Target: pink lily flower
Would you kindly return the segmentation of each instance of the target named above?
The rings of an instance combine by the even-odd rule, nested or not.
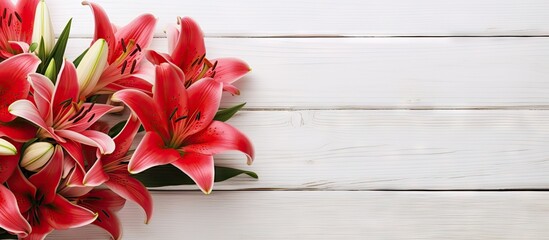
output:
[[[221,58],[209,60],[205,58],[206,52],[203,33],[197,23],[190,18],[186,17],[182,19],[178,18],[179,29],[175,26],[170,26],[166,32],[168,36],[168,44],[170,55],[165,54],[161,54],[149,49],[148,59],[153,63],[158,64],[168,61],[173,63],[179,67],[184,73],[186,78],[185,86],[188,87],[201,79],[207,77],[212,78],[223,84],[223,89],[235,95],[240,95],[239,90],[232,84],[250,71],[250,67],[243,61],[235,58]]]
[[[70,185],[83,185],[89,187],[95,187],[104,184],[113,191],[124,198],[135,202],[142,207],[146,214],[146,223],[150,221],[153,209],[152,198],[145,186],[139,181],[129,175],[128,168],[128,152],[141,124],[136,116],[132,114],[123,129],[118,135],[113,138],[116,145],[116,149],[112,154],[102,155],[97,150],[96,155],[99,157],[94,162],[90,163],[91,167],[85,174],[77,169],[73,173],[70,180]]]
[[[21,54],[10,58],[0,63],[0,94],[3,98],[0,102],[0,122],[8,122],[13,120],[17,117],[9,113],[8,108],[14,101],[27,98],[30,90],[30,84],[26,79],[29,74],[35,72],[40,62],[39,58],[33,54],[27,53],[25,54]],[[0,133],[2,130],[0,126]]]
[[[120,89],[131,88],[139,89],[146,92],[151,92],[152,84],[147,81],[154,70],[146,65],[142,64],[143,51],[148,48],[152,40],[156,23],[156,18],[150,14],[144,14],[138,17],[124,27],[116,28],[110,21],[102,7],[95,3],[84,1],[83,4],[91,7],[95,20],[95,32],[94,39],[92,43],[99,39],[105,39],[108,44],[108,57],[107,61],[108,65],[104,70],[93,92],[100,93],[112,93]]]
[[[33,98],[34,102],[25,99],[16,101],[10,105],[9,110],[11,114],[27,120],[40,127],[36,135],[40,139],[52,138],[59,144],[75,159],[79,166],[83,168],[84,162],[80,144],[97,147],[103,153],[112,153],[115,148],[115,143],[107,134],[97,131],[87,129],[106,113],[120,109],[106,104],[83,103],[78,95],[79,91],[76,70],[74,66],[71,62],[65,61],[58,76],[55,86],[47,77],[39,74],[29,74],[29,80],[33,87],[34,91]]]
[[[9,0],[0,1],[0,59],[7,59],[10,57],[21,53],[28,52],[32,37],[35,14],[35,11],[38,4],[39,0],[18,0],[16,4]]]
[[[96,225],[102,228],[108,232],[111,236],[111,238],[116,240],[121,239],[122,235],[122,230],[121,226],[120,221],[116,213],[124,207],[126,200],[118,195],[112,191],[107,189],[94,189],[85,195],[78,198],[77,200],[77,204],[98,213],[98,217],[92,224]]]
[[[7,181],[7,185],[17,200],[17,204],[2,207],[4,208],[18,208],[27,221],[25,223],[19,223],[21,229],[28,229],[30,223],[31,230],[29,234],[25,239],[44,239],[51,231],[56,230],[74,228],[89,224],[96,220],[97,214],[85,208],[75,205],[56,193],[59,184],[61,179],[62,169],[63,151],[60,146],[57,146],[54,154],[48,164],[40,171],[27,179],[18,167],[13,174]]]
[[[252,145],[246,136],[233,127],[225,123],[213,120],[219,106],[222,93],[222,84],[210,78],[200,80],[187,89],[183,85],[185,79],[182,70],[170,63],[162,63],[156,67],[156,79],[153,97],[139,91],[129,89],[116,92],[112,97],[112,101],[120,101],[126,104],[138,117],[147,132],[129,161],[128,170],[132,173],[137,173],[158,165],[171,164],[180,169],[195,181],[203,192],[210,193],[214,183],[214,163],[212,155],[227,150],[238,150],[247,155],[249,165],[253,161],[254,153]]]

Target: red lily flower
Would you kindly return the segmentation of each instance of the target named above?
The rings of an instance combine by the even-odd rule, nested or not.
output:
[[[0,156],[0,199],[4,200],[0,206],[0,227],[14,234],[16,234],[20,237],[26,237],[31,230],[30,226],[21,214],[18,209],[16,198],[10,190],[3,185],[4,182],[9,179],[15,169],[17,168],[20,156],[20,151],[22,144],[7,140],[8,142],[12,143],[16,150],[16,152],[11,155],[4,155]]]
[[[125,26],[120,28],[113,27],[113,26],[104,10],[98,4],[86,1],[82,3],[91,7],[95,20],[95,35],[92,43],[99,39],[105,39],[108,44],[108,65],[104,70],[93,92],[102,93],[111,93],[120,89],[131,88],[139,89],[146,92],[151,92],[152,86],[147,80],[154,70],[146,65],[141,64],[143,56],[142,51],[149,47],[152,40],[156,23],[156,18],[150,14],[141,15]]]
[[[37,133],[37,137],[42,138],[52,138],[58,143],[76,160],[80,167],[84,166],[83,158],[80,145],[83,144],[97,147],[103,153],[113,153],[115,146],[114,142],[107,134],[97,131],[87,129],[100,118],[107,113],[119,109],[119,108],[104,104],[87,103],[83,103],[78,95],[79,91],[75,66],[66,60],[62,67],[55,86],[47,77],[39,74],[29,74],[29,80],[33,87],[34,91],[33,98],[34,102],[25,99],[16,101],[10,105],[9,110],[11,114],[25,119],[35,124],[40,129]]]
[[[138,117],[146,131],[145,135],[130,160],[128,168],[131,173],[138,173],[156,165],[172,164],[191,177],[205,193],[210,193],[213,185],[214,177],[214,164],[212,155],[227,150],[239,150],[247,155],[249,165],[253,159],[253,148],[251,143],[240,131],[225,123],[213,120],[219,107],[222,90],[222,84],[210,78],[201,80],[192,85],[187,91],[184,86],[184,73],[171,63],[162,63],[156,67],[156,82],[152,98],[146,94],[132,89],[122,90],[113,95],[112,100],[124,102]]]
[[[29,73],[35,72],[41,61],[33,54],[28,53],[12,57],[0,63],[0,94],[3,98],[0,102],[0,122],[8,122],[13,120],[17,117],[9,113],[8,106],[17,100],[27,98],[30,89],[30,85],[26,79]],[[3,130],[0,124],[0,133]],[[7,136],[9,133],[4,132]],[[9,129],[5,131],[11,132]]]
[[[26,219],[32,230],[27,238],[30,239],[43,239],[52,231],[58,229],[65,229],[83,226],[92,223],[97,218],[97,214],[85,208],[73,204],[60,195],[55,192],[61,180],[62,169],[63,151],[60,146],[57,146],[54,154],[48,164],[40,171],[27,179],[18,167],[11,177],[7,180],[7,184],[17,200],[17,204],[9,206],[11,208],[19,207],[19,210]],[[22,229],[28,227],[23,224]]]
[[[205,57],[206,53],[203,33],[197,23],[190,18],[186,17],[182,19],[178,18],[179,29],[175,26],[170,26],[167,30],[169,49],[170,55],[157,53],[153,50],[149,50],[148,58],[152,63],[159,64],[168,61],[173,63],[179,67],[184,73],[186,78],[185,86],[188,87],[203,78],[210,77],[223,84],[224,90],[236,95],[240,94],[239,90],[232,84],[250,71],[250,67],[243,61],[235,58],[222,58],[209,60]]]
[[[95,153],[98,157],[96,161],[91,163],[91,167],[85,175],[77,169],[73,173],[70,180],[70,185],[82,185],[95,187],[104,184],[113,191],[124,198],[135,202],[140,205],[146,214],[146,224],[151,219],[153,206],[151,195],[142,183],[129,175],[127,164],[128,156],[128,152],[141,124],[135,115],[132,114],[123,129],[118,135],[113,138],[116,145],[116,150],[111,154],[103,155],[99,152]]]
[[[98,213],[98,217],[92,224],[96,225],[104,229],[110,234],[112,238],[116,240],[121,239],[122,235],[122,230],[119,218],[116,214],[125,204],[126,200],[118,195],[112,191],[107,189],[94,189],[85,195],[78,198],[77,200],[77,204]]]
[[[2,0],[0,4],[0,59],[7,59],[12,56],[25,52],[27,52],[31,43],[34,21],[34,16],[39,0],[20,0],[15,4],[9,0]]]

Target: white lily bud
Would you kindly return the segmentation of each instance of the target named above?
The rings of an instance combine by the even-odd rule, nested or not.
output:
[[[47,142],[36,142],[27,147],[24,152],[22,159],[20,163],[20,166],[28,170],[33,172],[37,171],[43,167],[51,158],[54,152],[54,147],[51,143]]]
[[[103,71],[107,64],[108,51],[108,47],[107,42],[103,39],[98,39],[89,49],[87,53],[85,54],[77,68],[77,73],[79,84],[81,97],[87,97],[94,89]]]
[[[41,0],[38,4],[36,9],[33,30],[32,38],[32,42],[39,44],[35,51],[38,52],[40,48],[44,47],[46,55],[50,54],[54,46],[55,42],[55,38],[53,25],[51,20],[49,11],[47,6],[44,0]],[[40,46],[41,41],[42,37],[44,40],[44,46]]]
[[[17,151],[16,147],[6,140],[1,138],[0,139],[0,156],[9,156],[17,154]]]

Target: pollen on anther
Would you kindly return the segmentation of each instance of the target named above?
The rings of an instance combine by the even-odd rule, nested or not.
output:
[[[130,72],[132,75],[134,71],[137,63],[137,60],[133,60]]]
[[[16,12],[14,12],[15,15],[18,21],[22,23],[22,19],[20,15]]]
[[[123,66],[122,64],[121,74],[124,74],[125,70],[127,66],[127,61],[128,60],[124,61]]]
[[[126,52],[127,50],[127,48],[123,38],[121,39],[121,43],[123,50],[123,52]]]

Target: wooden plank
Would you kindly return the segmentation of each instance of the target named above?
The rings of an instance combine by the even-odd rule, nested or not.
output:
[[[218,2],[179,0],[162,1],[153,3],[147,0],[122,1],[94,0],[106,9],[112,21],[118,24],[125,24],[140,14],[150,12],[159,17],[157,36],[163,36],[162,31],[168,23],[175,23],[176,16],[191,16],[198,21],[208,36],[384,36],[457,36],[532,35],[547,35],[549,31],[549,2],[544,0],[465,0],[461,1],[443,0],[393,0],[377,1],[373,0],[309,1],[280,0],[274,1],[237,0],[226,2]],[[57,34],[68,19],[74,16],[73,31],[77,36],[93,36],[93,20],[88,8],[81,6],[79,1],[48,0]]]
[[[240,97],[228,97],[224,100],[226,106],[248,101],[248,108],[270,109],[274,108],[313,109],[356,108],[439,108],[516,107],[537,108],[549,106],[549,66],[549,38],[402,38],[380,39],[376,38],[318,39],[207,39],[208,50],[211,57],[230,56],[242,58],[249,62],[254,70],[236,85],[243,91]],[[90,40],[78,39],[71,41],[68,54],[69,58],[74,58],[89,45]],[[153,49],[167,49],[165,39],[156,39]]]
[[[135,205],[131,204],[121,211],[125,239],[155,239],[176,236],[187,239],[441,239],[547,239],[549,232],[546,224],[549,219],[549,193],[543,192],[348,192],[215,192],[208,197],[200,193],[164,192],[154,193],[155,211],[152,222],[148,225],[143,225],[143,213]],[[49,239],[73,239],[76,235],[80,239],[105,239],[100,230],[94,227],[55,233]]]
[[[337,190],[408,189],[506,189],[547,188],[549,181],[547,174],[549,170],[548,152],[549,136],[549,111],[509,110],[441,110],[431,111],[385,110],[376,111],[368,110],[324,110],[320,111],[246,111],[240,113],[230,122],[248,135],[255,144],[257,156],[256,162],[251,166],[246,166],[244,156],[238,153],[221,154],[216,158],[217,164],[256,171],[261,176],[259,180],[243,177],[216,184],[215,189],[226,189]],[[169,189],[197,189],[193,186],[185,187],[173,187]]]

